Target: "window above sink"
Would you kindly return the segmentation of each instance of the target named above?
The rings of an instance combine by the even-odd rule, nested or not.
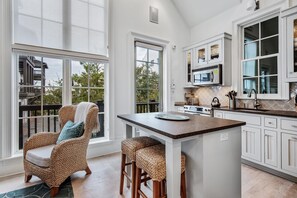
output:
[[[233,35],[237,35],[236,39],[234,39],[232,54],[232,77],[233,79],[232,88],[238,92],[237,98],[242,99],[251,99],[246,96],[254,88],[257,92],[259,99],[281,99],[279,100],[289,99],[289,84],[284,81],[285,64],[283,62],[282,44],[283,32],[281,28],[283,24],[283,19],[279,16],[281,8],[278,4],[268,9],[264,10],[260,10],[252,14],[233,22]]]

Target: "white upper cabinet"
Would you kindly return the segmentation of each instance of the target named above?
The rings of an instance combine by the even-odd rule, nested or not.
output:
[[[282,31],[283,29],[284,35],[283,40],[284,46],[283,51],[283,58],[284,56],[283,64],[286,65],[286,69],[285,78],[287,82],[296,82],[297,78],[297,26],[297,7],[294,7],[289,9],[282,12],[283,26]]]
[[[222,84],[225,86],[231,86],[232,82],[231,73],[231,47],[232,43],[231,41],[232,35],[225,33],[223,33],[208,39],[184,48],[186,67],[186,87],[192,86],[192,71],[195,71],[209,67],[217,65],[222,65]],[[190,73],[189,68],[192,68]],[[191,74],[191,77],[188,75]]]
[[[228,33],[224,33],[206,40],[191,46],[194,50],[195,53],[193,59],[194,57],[194,62],[193,69],[199,69],[203,67],[205,67],[212,66],[217,64],[228,65],[229,68],[231,64],[231,35],[227,34]]]

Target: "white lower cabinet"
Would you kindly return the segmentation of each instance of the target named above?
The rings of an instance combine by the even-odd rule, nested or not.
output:
[[[297,135],[295,135],[287,133],[282,133],[282,169],[292,173],[295,174],[297,174]]]
[[[271,166],[277,167],[277,150],[278,152],[277,143],[277,132],[275,131],[268,130],[264,130],[264,163]]]
[[[246,125],[242,127],[242,158],[251,162],[288,174],[297,178],[297,118],[293,118],[276,116],[247,113],[243,113],[230,111],[224,111],[214,110],[214,117],[237,120],[246,122]]]
[[[247,158],[255,160],[260,162],[261,160],[261,129],[247,126],[243,126],[242,129],[242,156]]]

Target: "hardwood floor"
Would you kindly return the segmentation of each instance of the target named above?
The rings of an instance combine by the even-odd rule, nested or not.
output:
[[[120,153],[108,155],[89,160],[89,164],[92,171],[92,175],[85,176],[85,172],[78,172],[72,175],[72,184],[75,197],[82,198],[97,198],[98,196],[106,198],[113,198],[130,197],[130,191],[128,188],[124,188],[124,196],[119,196],[119,184],[120,162]],[[242,198],[297,198],[297,184],[258,170],[242,164]],[[27,186],[34,185],[41,182],[37,177],[33,177],[29,184],[24,183],[24,177],[22,173],[17,175],[0,179],[0,194],[6,192],[22,188]],[[146,188],[145,192],[149,195],[151,194],[150,190]]]

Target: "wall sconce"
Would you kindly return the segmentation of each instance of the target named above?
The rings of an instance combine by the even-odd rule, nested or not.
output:
[[[248,0],[247,3],[247,8],[246,6],[247,11],[255,11],[259,9],[260,8],[259,1],[260,0]]]

